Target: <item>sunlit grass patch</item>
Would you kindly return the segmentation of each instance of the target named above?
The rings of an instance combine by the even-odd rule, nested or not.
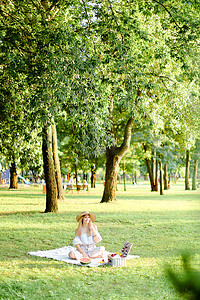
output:
[[[174,186],[162,196],[157,193],[151,193],[148,185],[135,187],[127,184],[127,192],[123,191],[123,185],[118,185],[117,201],[109,204],[100,203],[104,185],[98,184],[96,189],[89,189],[89,191],[71,192],[65,193],[65,201],[59,203],[59,214],[44,214],[45,206],[45,195],[42,191],[42,187],[26,188],[21,188],[17,191],[10,191],[4,188],[0,188],[0,226],[1,234],[0,239],[1,247],[0,258],[1,262],[0,267],[1,278],[0,293],[0,299],[72,299],[76,298],[83,299],[166,299],[176,300],[180,298],[166,278],[164,266],[168,263],[181,269],[180,263],[181,251],[188,250],[192,255],[192,266],[198,270],[200,263],[199,232],[200,226],[200,191],[184,191],[184,185]],[[103,238],[101,244],[111,251],[120,251],[125,239],[134,243],[130,254],[137,254],[141,257],[127,262],[126,268],[115,268],[107,267],[91,268],[75,266],[53,260],[25,255],[30,251],[54,249],[72,244],[77,223],[75,218],[78,213],[85,210],[93,211],[97,216],[96,223]]]

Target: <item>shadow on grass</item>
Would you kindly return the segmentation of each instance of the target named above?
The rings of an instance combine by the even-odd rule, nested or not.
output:
[[[35,211],[21,211],[15,212],[17,211],[11,212],[2,212],[1,211],[0,216],[4,216],[17,215],[31,215],[35,214],[33,215],[44,213],[43,211],[38,211],[39,210]],[[30,204],[33,205],[39,205],[37,204]]]
[[[24,194],[20,193],[21,194],[16,193],[14,196],[14,198],[21,198],[30,199],[45,197],[46,195],[42,193],[34,193],[36,194],[28,193],[22,193]],[[1,193],[0,196],[2,198],[11,198],[11,195],[8,193]],[[12,196],[13,198],[13,193]]]
[[[200,197],[199,194],[183,194],[185,193],[179,194],[174,195],[172,194],[161,195],[158,193],[152,193],[152,194],[144,196],[145,195],[128,195],[124,194],[117,197],[117,198],[120,202],[120,200],[135,201],[133,200],[140,201],[138,200],[145,201],[170,201],[192,200],[199,200]]]
[[[24,262],[18,263],[19,268],[24,269],[24,267],[25,265],[27,269],[35,269],[35,268],[43,270],[45,268],[49,268],[51,264],[51,270],[53,267],[57,269],[61,269],[61,270],[67,267],[73,266],[77,267],[81,267],[80,266],[66,263],[66,262],[55,260],[54,260],[50,258],[40,257],[38,256],[26,255],[25,260]],[[26,261],[28,260],[33,261],[33,263],[29,262]],[[52,262],[56,264],[52,265]],[[37,261],[37,265],[35,264]]]
[[[70,267],[75,268],[82,268],[93,269],[93,267],[90,267],[73,264],[67,263],[62,261],[54,260],[49,258],[44,258],[31,256],[33,257],[30,258],[34,259],[35,262],[37,262],[37,266],[35,263],[26,263],[18,264],[20,269],[24,269],[24,267],[31,270],[36,268],[36,266],[38,270],[39,269],[43,270],[45,268],[49,268],[51,265],[51,269],[53,268],[52,264],[49,264],[49,262],[54,262],[55,264],[54,268],[57,269],[61,269],[59,270],[65,269]],[[101,265],[97,267],[99,268],[103,267],[106,268],[111,268],[111,266],[109,265]],[[46,263],[40,263],[41,260],[45,260],[44,259],[46,260]]]

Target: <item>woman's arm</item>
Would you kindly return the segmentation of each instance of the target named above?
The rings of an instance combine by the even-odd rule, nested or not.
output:
[[[102,239],[99,233],[98,232],[97,226],[91,222],[90,223],[89,227],[91,232],[92,232],[94,242],[97,243],[102,240]]]
[[[82,249],[80,246],[80,244],[77,244],[76,247],[79,252],[84,256],[82,257],[86,257],[89,258],[86,254]]]

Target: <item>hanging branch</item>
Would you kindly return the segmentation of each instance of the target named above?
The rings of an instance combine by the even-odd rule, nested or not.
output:
[[[2,15],[3,18],[3,14],[7,15],[8,16],[15,22],[16,22],[18,25],[20,20],[14,17],[12,14],[8,13],[5,11],[1,9],[0,8],[0,12]],[[20,27],[28,32],[29,35],[31,35],[31,33],[26,27],[21,24],[20,23]],[[6,26],[5,22],[4,25]],[[4,21],[2,20],[1,20],[2,22]]]
[[[114,20],[117,26],[117,27],[122,39],[122,45],[124,41],[123,36],[120,31],[119,24],[117,23],[115,15],[113,9],[112,5],[110,1],[111,0],[108,0],[110,9],[111,9],[111,12]]]
[[[56,1],[53,1],[52,5],[49,7],[49,11],[51,11],[57,6],[60,1],[60,0]]]
[[[161,80],[164,79],[171,80],[169,81],[175,82],[175,81],[167,76],[161,75],[156,74],[156,73],[151,72],[149,73],[143,74],[149,76],[150,75],[160,78]]]
[[[177,24],[177,22],[176,21],[167,7],[162,3],[156,0],[151,0],[154,2],[155,2],[163,7],[168,13],[174,22],[176,26],[180,29],[182,28]]]
[[[39,8],[33,0],[31,0],[32,3],[38,10]],[[37,3],[41,6],[42,6],[40,1],[37,0]]]
[[[85,2],[84,0],[82,0],[82,1],[84,8],[87,18],[88,23],[89,27],[88,25],[89,29],[91,26],[88,13]]]
[[[88,24],[88,28],[91,28],[91,23],[90,22],[88,13],[85,2],[86,1],[82,0],[82,2],[87,18]],[[92,42],[94,47],[94,51],[97,56],[96,46],[93,38],[92,37]]]

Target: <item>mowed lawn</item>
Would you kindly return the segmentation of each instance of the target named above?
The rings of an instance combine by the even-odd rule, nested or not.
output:
[[[170,190],[166,191],[164,196],[150,192],[150,185],[144,184],[139,186],[127,185],[127,191],[123,192],[123,185],[118,185],[117,202],[106,204],[100,203],[104,185],[98,184],[96,189],[89,189],[89,191],[71,192],[66,193],[65,201],[59,203],[59,214],[44,214],[45,206],[45,195],[42,191],[42,187],[20,187],[16,192],[0,186],[0,299],[93,299],[183,299],[176,292],[166,276],[165,269],[168,263],[178,272],[182,272],[181,255],[184,251],[189,251],[191,255],[191,264],[194,269],[200,270],[200,190],[194,191],[184,191],[184,183],[173,184]],[[71,265],[61,262],[27,255],[28,251],[45,250],[57,248],[72,244],[77,223],[75,218],[78,213],[87,210],[95,213],[97,217],[96,223],[103,239],[100,244],[105,246],[108,251],[120,251],[126,239],[134,244],[130,253],[141,256],[127,262],[127,267],[113,268],[109,266],[94,268],[82,267]]]

